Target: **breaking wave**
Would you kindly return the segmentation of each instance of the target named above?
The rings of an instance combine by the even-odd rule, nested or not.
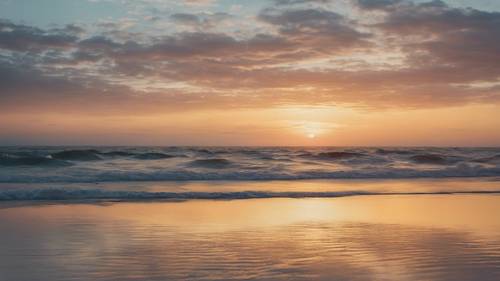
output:
[[[176,157],[176,156],[163,153],[141,153],[143,154],[138,154],[134,155],[134,158],[144,160],[154,160],[171,158]]]
[[[320,153],[317,155],[319,158],[336,159],[347,159],[356,157],[360,157],[367,156],[364,154],[355,152],[341,151],[333,151],[331,152],[324,152]]]
[[[66,173],[58,173],[58,169],[40,174],[26,174],[26,171],[18,174],[8,174],[0,172],[0,183],[59,183],[63,182],[74,183],[146,181],[252,181],[275,180],[299,180],[322,179],[407,179],[417,178],[484,177],[493,177],[500,176],[500,167],[486,167],[466,165],[461,165],[442,169],[428,170],[400,169],[383,169],[374,167],[370,169],[342,171],[319,170],[315,171],[288,171],[284,169],[271,170],[266,171],[258,167],[241,170],[237,168],[225,168],[226,163],[198,162],[196,167],[189,163],[189,169],[179,170],[154,169],[144,170],[110,170],[106,171],[96,170],[89,170],[81,171],[72,166],[68,168]]]
[[[142,153],[126,151],[109,151],[103,152],[93,149],[87,150],[66,150],[54,153],[49,155],[49,158],[64,160],[81,161],[91,161],[102,160],[106,157],[131,157],[135,159],[142,160],[152,160],[172,158],[178,156],[164,153],[156,152],[146,152]]]
[[[500,176],[500,148],[335,148],[327,147],[321,148],[253,147],[98,147],[8,147],[0,149],[0,182],[7,183],[98,182],[129,181],[182,181],[205,180],[286,180],[317,179],[350,179],[354,178],[367,179],[472,177],[491,177]]]
[[[441,195],[452,194],[500,194],[500,190],[453,191],[419,192],[380,192],[358,191],[317,192],[277,192],[255,191],[221,192],[156,192],[134,191],[115,191],[96,189],[46,189],[22,190],[14,190],[0,191],[0,201],[56,201],[65,200],[118,200],[122,201],[145,200],[195,200],[199,199],[212,200],[260,199],[269,198],[331,198],[353,196],[397,195],[430,195],[437,194]]]
[[[54,159],[64,160],[85,161],[91,161],[100,160],[102,159],[97,150],[64,150],[66,151],[55,152],[57,153],[50,154],[50,157]]]
[[[47,166],[67,166],[72,164],[65,161],[60,160],[47,157],[31,156],[24,157],[20,156],[0,155],[0,166],[38,166],[42,167]]]
[[[437,164],[441,165],[446,164],[447,160],[446,157],[443,156],[438,154],[419,154],[410,157],[411,160],[417,163],[428,164]]]
[[[194,167],[198,167],[214,169],[218,169],[225,168],[231,165],[232,164],[229,160],[222,158],[214,158],[210,159],[199,159],[192,161],[188,163],[188,166]]]

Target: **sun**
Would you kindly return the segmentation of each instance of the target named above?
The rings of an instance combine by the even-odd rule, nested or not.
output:
[[[290,129],[293,130],[295,136],[299,137],[304,141],[309,140],[307,143],[315,142],[316,139],[323,139],[330,132],[338,126],[330,121],[301,120],[302,121],[290,121]]]

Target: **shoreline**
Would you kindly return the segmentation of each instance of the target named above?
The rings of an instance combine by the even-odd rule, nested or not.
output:
[[[137,201],[174,201],[197,200],[233,200],[279,198],[331,198],[361,196],[398,196],[419,195],[486,194],[495,195],[500,193],[500,178],[472,178],[465,180],[457,178],[445,179],[406,179],[362,180],[358,179],[348,180],[308,180],[286,181],[210,181],[174,182],[170,181],[144,182],[118,182],[89,184],[83,183],[72,183],[54,184],[50,183],[8,184],[0,184],[0,203],[16,201],[25,202],[39,202],[43,201],[52,202],[86,201],[90,202],[97,201],[103,202],[110,201],[118,202]]]
[[[483,191],[456,191],[434,192],[404,192],[382,193],[358,193],[354,192],[350,193],[326,192],[309,192],[305,193],[301,192],[275,193],[258,193],[252,192],[248,193],[244,192],[232,193],[218,193],[214,194],[206,193],[173,193],[164,195],[162,194],[153,194],[153,197],[145,196],[145,198],[122,198],[116,197],[104,198],[64,199],[45,199],[43,196],[39,199],[0,199],[0,210],[4,205],[20,203],[36,205],[51,204],[86,204],[145,203],[180,202],[206,200],[207,201],[228,201],[251,200],[280,199],[331,199],[349,197],[364,197],[399,196],[403,197],[410,196],[433,196],[458,195],[462,196],[473,195],[500,195],[500,190],[485,190]]]

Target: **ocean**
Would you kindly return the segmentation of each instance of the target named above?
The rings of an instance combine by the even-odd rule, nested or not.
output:
[[[475,192],[494,192],[499,191],[490,183],[500,176],[500,148],[398,148],[382,147],[378,148],[294,147],[5,147],[0,149],[0,200],[126,199],[233,199],[280,197],[332,197],[348,195],[367,195],[387,192],[399,194],[410,193]],[[373,182],[404,180],[442,180],[456,179],[484,182],[473,186],[455,185],[455,189],[439,186],[433,189],[423,189],[403,187],[397,188],[392,183],[390,190],[372,189]],[[312,180],[337,183],[323,188],[302,188],[295,183]],[[265,181],[284,181],[280,189],[266,190],[258,187]],[[371,184],[350,189],[339,182],[363,180]],[[195,186],[204,181],[206,188],[200,190],[187,187]],[[240,188],[220,188],[237,184]]]
[[[0,151],[0,281],[27,281],[104,280],[108,281],[177,280],[271,280],[428,281],[500,281],[500,148],[426,148],[250,147],[2,147]]]

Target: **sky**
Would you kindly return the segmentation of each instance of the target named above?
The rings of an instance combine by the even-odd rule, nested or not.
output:
[[[0,0],[0,145],[138,145],[373,146],[500,146],[500,0],[263,0],[247,1],[225,0]]]

